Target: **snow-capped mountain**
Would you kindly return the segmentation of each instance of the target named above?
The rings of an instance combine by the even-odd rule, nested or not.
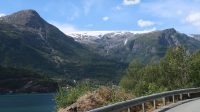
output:
[[[123,46],[127,44],[129,38],[133,38],[138,34],[147,33],[145,32],[141,32],[129,31],[124,32],[126,31],[117,32],[119,31],[92,31],[90,32],[76,32],[69,34],[69,35],[75,39],[75,41],[79,42],[86,45],[92,46],[92,48],[102,48],[103,51],[104,49],[106,53],[103,55],[107,55],[112,50],[110,49],[115,49],[121,46]]]
[[[146,31],[85,31],[73,32],[67,33],[67,35],[72,36],[74,39],[75,37],[75,40],[88,38],[93,39],[101,38],[105,35],[110,34],[111,37],[121,36],[129,34],[135,35],[133,34],[139,34],[148,33],[153,31],[155,30],[148,30]]]
[[[105,50],[106,49],[111,49],[119,46],[126,45],[128,41],[129,38],[134,38],[135,36],[135,35],[148,33],[152,31],[83,31],[81,32],[73,32],[66,35],[68,35],[72,37],[77,41],[84,44],[91,44],[99,46],[103,46]],[[107,51],[108,53],[108,50]]]
[[[93,52],[95,52],[103,56],[105,56],[112,59],[116,59],[121,61],[124,62],[128,62],[133,59],[138,59],[143,58],[140,60],[147,61],[148,61],[156,59],[156,60],[163,56],[168,48],[170,47],[174,47],[180,45],[182,45],[186,47],[189,51],[193,51],[193,48],[189,46],[196,46],[200,47],[200,45],[197,45],[198,43],[200,44],[200,41],[196,42],[191,36],[186,35],[182,33],[177,32],[173,27],[169,29],[153,31],[100,31],[78,32],[73,32],[66,35],[68,35],[72,37],[78,42],[90,49]]]

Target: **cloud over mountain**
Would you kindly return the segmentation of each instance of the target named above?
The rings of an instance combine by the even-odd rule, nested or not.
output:
[[[200,12],[194,12],[190,13],[186,18],[186,21],[190,23],[195,26],[200,30]]]
[[[126,5],[135,5],[140,3],[140,0],[123,0],[123,4]]]

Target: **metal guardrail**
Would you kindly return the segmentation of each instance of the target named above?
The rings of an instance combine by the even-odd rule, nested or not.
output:
[[[145,102],[149,101],[153,101],[154,107],[155,110],[156,108],[156,99],[163,98],[163,102],[164,106],[166,104],[165,101],[165,97],[169,97],[172,96],[173,104],[175,101],[175,95],[180,95],[180,99],[182,100],[183,94],[187,94],[189,98],[191,93],[198,93],[200,92],[200,88],[189,88],[187,89],[183,89],[171,91],[163,92],[164,93],[153,94],[148,96],[140,97],[134,99],[121,102],[117,103],[102,107],[98,108],[88,111],[89,112],[116,112],[121,111],[126,109],[130,112],[130,108],[137,105],[141,105],[142,103],[142,106],[143,112],[145,112]]]

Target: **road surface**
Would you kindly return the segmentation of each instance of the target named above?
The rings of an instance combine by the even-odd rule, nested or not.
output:
[[[155,111],[156,112],[200,112],[200,98],[196,98],[198,99],[192,99],[184,101],[179,102],[174,104],[169,105]]]

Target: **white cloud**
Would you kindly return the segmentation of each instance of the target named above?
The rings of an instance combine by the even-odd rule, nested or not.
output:
[[[155,23],[151,21],[145,20],[139,19],[141,20],[138,20],[137,24],[139,25],[137,26],[144,27],[151,26],[155,24]]]
[[[200,10],[199,3],[200,1],[198,0],[195,2],[195,0],[156,0],[152,2],[144,2],[140,5],[140,9],[144,12],[145,12],[151,15],[152,16],[157,16],[159,18],[167,18],[180,19],[184,18],[181,16],[184,16],[191,11],[198,11]],[[174,5],[174,4],[178,4],[179,5]],[[198,1],[198,4],[197,2]]]
[[[110,18],[106,16],[101,19],[104,21],[108,21],[109,19]]]
[[[126,5],[135,5],[140,3],[140,0],[123,0],[123,4]]]
[[[200,30],[200,12],[194,12],[190,13],[186,18],[185,21],[190,23],[195,26]]]
[[[50,22],[54,25],[64,33],[67,34],[71,32],[75,32],[79,30],[74,26],[70,24],[63,24],[55,22]]]
[[[3,13],[0,13],[0,17],[5,16],[7,15]]]

